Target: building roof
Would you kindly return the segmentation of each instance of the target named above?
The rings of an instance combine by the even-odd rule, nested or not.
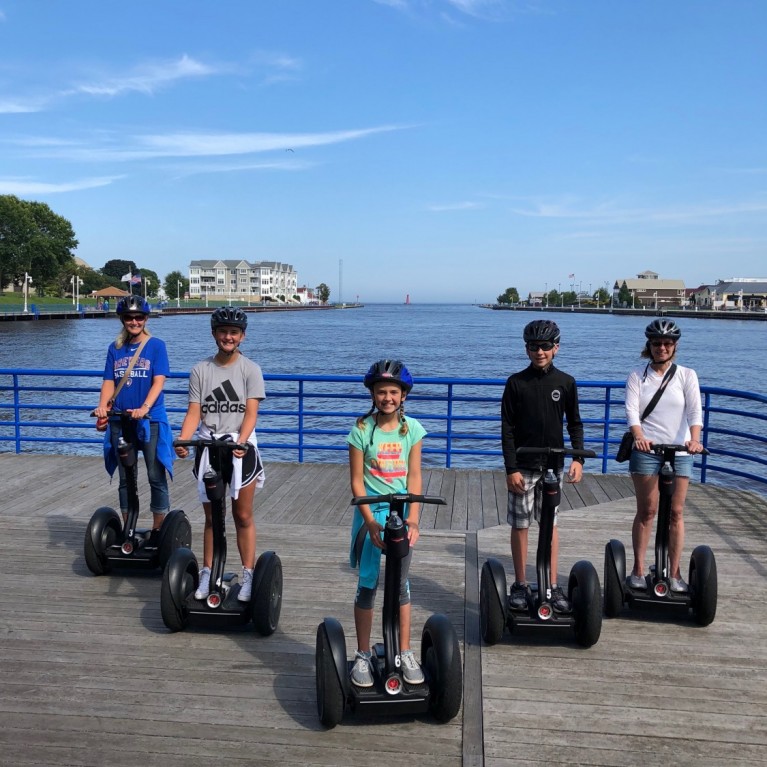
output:
[[[738,293],[742,290],[744,294],[757,294],[764,295],[767,291],[767,281],[734,281],[730,282],[721,282],[715,285],[709,286],[710,290],[720,294],[734,294]]]
[[[634,278],[618,279],[615,284],[619,289],[625,282],[628,289],[634,291],[678,290],[684,290],[685,286],[683,280],[673,279],[656,279]]]
[[[101,297],[105,298],[116,297],[121,297],[130,295],[130,292],[123,290],[119,288],[112,287],[108,287],[97,291],[93,291],[92,294],[95,297]]]

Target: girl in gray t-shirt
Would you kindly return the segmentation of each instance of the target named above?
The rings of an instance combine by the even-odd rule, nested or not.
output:
[[[253,501],[256,487],[263,485],[263,469],[258,451],[255,429],[259,405],[266,395],[261,368],[243,355],[238,349],[245,336],[247,316],[240,308],[222,307],[214,312],[211,318],[212,333],[217,347],[217,353],[195,365],[190,374],[188,409],[181,428],[180,440],[192,440],[196,434],[205,439],[229,435],[234,442],[248,445],[248,450],[232,450],[232,464],[223,473],[229,485],[238,547],[242,562],[243,572],[238,599],[244,602],[250,601],[256,550],[256,530],[253,518]],[[199,494],[205,511],[203,566],[195,599],[206,599],[209,593],[210,570],[213,556],[213,539],[211,507],[202,487]],[[195,474],[200,482],[207,466],[207,450],[198,451],[195,460]],[[188,455],[188,448],[175,447],[177,455],[183,459]]]

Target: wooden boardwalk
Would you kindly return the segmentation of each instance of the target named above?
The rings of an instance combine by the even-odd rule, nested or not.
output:
[[[767,765],[767,585],[767,501],[762,497],[710,486],[692,486],[686,511],[686,557],[697,543],[708,543],[717,555],[720,596],[716,621],[705,629],[689,621],[634,613],[604,623],[601,642],[586,651],[565,638],[507,636],[496,647],[481,646],[478,621],[478,569],[488,556],[500,556],[510,568],[502,472],[427,469],[425,491],[446,497],[448,507],[426,507],[411,576],[415,628],[433,612],[447,612],[461,639],[465,673],[464,706],[455,721],[440,726],[425,716],[363,721],[348,715],[338,728],[325,732],[316,718],[314,682],[314,634],[323,616],[334,615],[344,624],[350,652],[354,644],[352,606],[356,578],[347,565],[350,492],[344,464],[267,464],[267,485],[257,494],[258,548],[278,551],[285,575],[283,613],[277,633],[266,639],[245,631],[167,633],[159,614],[160,573],[91,576],[81,553],[85,524],[95,508],[116,501],[116,485],[109,486],[99,458],[0,454],[0,557],[3,585],[0,595],[0,765],[100,765],[158,767],[221,765],[489,766],[545,764],[632,765]],[[629,544],[634,505],[630,480],[624,475],[588,475],[580,486],[566,486],[562,507],[560,570],[565,573],[577,559],[591,559],[601,574],[604,543],[613,536]],[[200,552],[202,514],[186,463],[177,463],[171,505],[186,509],[192,521],[194,550]]]

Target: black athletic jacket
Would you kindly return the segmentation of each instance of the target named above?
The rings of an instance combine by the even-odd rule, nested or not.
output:
[[[502,447],[506,474],[511,473],[521,468],[534,469],[545,466],[545,458],[538,456],[516,456],[516,447],[564,447],[563,430],[563,420],[566,415],[568,432],[573,449],[584,449],[584,430],[579,410],[577,388],[574,378],[551,365],[545,371],[537,370],[531,365],[524,370],[509,377],[506,384],[501,404],[502,436]]]

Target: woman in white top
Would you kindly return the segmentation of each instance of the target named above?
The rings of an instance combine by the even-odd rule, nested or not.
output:
[[[678,365],[652,412],[642,422],[641,415],[658,390],[675,357],[681,331],[674,321],[661,318],[652,321],[645,330],[646,344],[640,355],[649,361],[631,371],[627,380],[625,404],[627,423],[635,439],[629,466],[636,494],[637,510],[632,529],[634,565],[628,580],[630,588],[645,589],[644,561],[659,501],[658,475],[662,465],[662,458],[651,451],[653,444],[685,444],[687,452],[677,452],[674,464],[676,479],[671,508],[669,542],[670,588],[676,592],[687,592],[687,585],[681,576],[680,562],[684,538],[683,510],[693,466],[693,454],[704,451],[700,439],[703,422],[698,378],[694,370]]]

